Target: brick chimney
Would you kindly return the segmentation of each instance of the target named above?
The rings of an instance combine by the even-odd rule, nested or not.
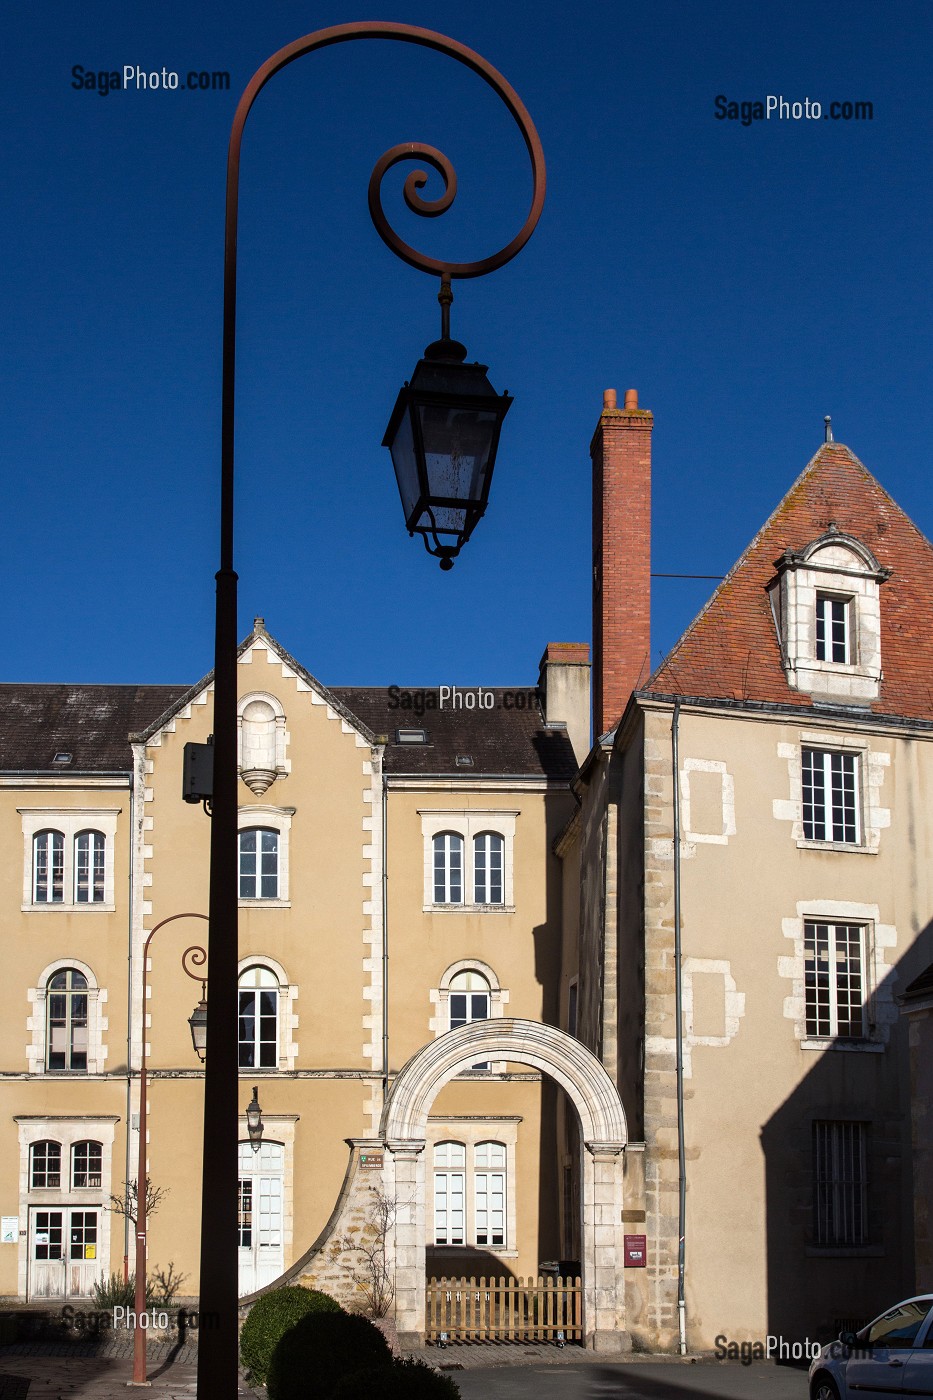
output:
[[[618,409],[615,390],[606,390],[602,414],[591,444],[593,471],[593,691],[594,738],[612,729],[621,717],[631,692],[650,675],[650,489],[652,413],[638,408],[637,390],[626,390],[624,408]]]

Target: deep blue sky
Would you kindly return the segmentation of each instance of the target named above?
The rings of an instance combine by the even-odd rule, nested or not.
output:
[[[491,92],[451,60],[397,43],[348,44],[295,63],[262,94],[247,126],[241,196],[241,295],[237,450],[241,636],[255,614],[322,680],[335,684],[530,683],[545,642],[590,637],[589,443],[606,387],[635,387],[654,414],[654,569],[722,574],[821,442],[823,415],[927,534],[933,533],[930,257],[932,11],[928,0],[686,3],[502,5],[501,0],[396,3],[391,9],[211,0],[154,4],[37,2],[4,8],[2,240],[5,680],[192,681],[211,666],[219,440],[222,218],[227,135],[238,93],[268,54],[309,30],[353,19],[394,19],[437,29],[479,50],[511,80],[536,120],[548,161],[549,191],[542,222],[523,254],[494,276],[456,285],[453,330],[516,400],[505,426],[489,511],[453,572],[444,576],[405,530],[383,432],[397,389],[436,330],[435,282],[395,260],[373,232],[365,206],[369,170],[385,148],[411,138],[441,147],[457,166],[461,194],[445,219],[417,221],[387,195],[399,229],[434,255],[477,258],[510,239],[523,220],[530,187],[522,141]],[[122,67],[229,70],[230,93],[75,92],[70,70]],[[718,122],[713,99],[763,100],[769,92],[798,100],[871,100],[874,121]],[[654,659],[691,620],[713,585],[655,581]]]

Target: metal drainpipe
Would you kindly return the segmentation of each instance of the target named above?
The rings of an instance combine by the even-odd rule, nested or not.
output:
[[[135,833],[135,794],[134,771],[129,773],[130,810],[129,832],[128,893],[128,971],[127,994],[127,1059],[125,1191],[129,1182],[132,1160],[131,1137],[132,1107],[132,1038],[133,992],[133,912]],[[130,1251],[131,1224],[129,1217],[124,1216],[124,1283],[128,1278],[128,1266]]]
[[[679,1351],[682,1356],[687,1352],[685,1302],[686,1162],[685,1155],[683,1058],[681,905],[680,799],[679,794],[679,738],[680,700],[675,698],[672,727],[673,806],[675,985],[677,1117],[679,1189],[678,1231],[678,1299]]]
[[[387,863],[387,777],[385,771],[385,754],[384,752],[382,775],[382,920],[383,924],[382,985],[382,1060],[383,1082],[383,1110],[388,1096],[389,1063],[388,996],[388,886]]]

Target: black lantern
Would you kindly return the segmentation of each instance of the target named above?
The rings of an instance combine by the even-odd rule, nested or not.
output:
[[[189,1018],[189,1024],[191,1031],[193,1045],[200,1061],[204,1062],[206,1055],[207,1025],[207,1005],[202,985],[202,994],[200,1002]]]
[[[488,379],[486,365],[465,363],[466,347],[449,337],[450,278],[442,282],[442,338],[427,347],[411,378],[399,394],[382,444],[390,449],[409,534],[420,533],[429,553],[440,558],[440,567],[447,571],[485,512],[502,422],[513,400],[507,393],[497,396]]]
[[[247,1128],[249,1140],[253,1151],[257,1153],[260,1149],[264,1126],[261,1115],[261,1108],[258,1101],[258,1088],[254,1085],[252,1099],[246,1110]]]

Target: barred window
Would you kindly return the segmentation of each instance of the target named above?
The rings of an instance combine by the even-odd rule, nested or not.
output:
[[[501,904],[503,900],[503,855],[504,843],[501,835],[493,832],[484,832],[474,837],[474,902],[481,904]]]
[[[816,1244],[827,1246],[859,1246],[865,1244],[868,1238],[867,1217],[867,1185],[866,1166],[867,1124],[861,1122],[822,1120],[813,1123],[814,1207],[814,1237]]]
[[[852,600],[818,593],[816,609],[816,660],[842,664],[851,663],[852,655],[850,614]]]
[[[105,838],[102,832],[95,830],[86,830],[78,833],[75,839],[74,866],[75,889],[74,896],[75,903],[103,903],[105,896]]]
[[[30,1189],[61,1189],[61,1144],[55,1141],[45,1140],[33,1144],[30,1150]]]
[[[803,748],[802,754],[802,781],[804,837],[809,840],[859,843],[859,820],[857,796],[857,754]]]
[[[439,904],[463,904],[463,863],[464,844],[462,836],[453,832],[444,832],[433,837],[433,869],[434,903]]]
[[[815,1037],[857,1038],[864,1035],[864,927],[856,924],[805,921],[804,930],[806,1017],[806,1034]]]

